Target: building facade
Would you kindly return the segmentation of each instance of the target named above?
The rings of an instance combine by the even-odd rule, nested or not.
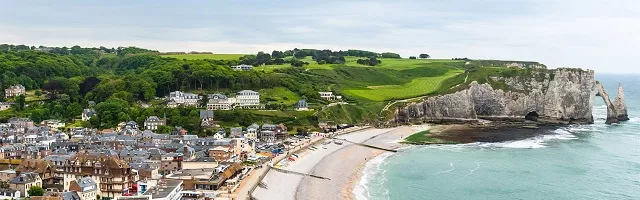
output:
[[[212,94],[214,95],[209,95],[209,99],[207,103],[207,110],[229,110],[233,108],[234,100],[236,99],[231,98],[229,98],[225,95],[221,94]]]
[[[157,130],[158,128],[158,127],[166,125],[166,121],[163,119],[158,118],[160,117],[154,116],[150,116],[144,121],[145,130]]]
[[[253,68],[253,66],[244,64],[240,64],[242,65],[231,66],[231,68],[235,71],[251,71]]]
[[[176,104],[186,106],[198,106],[200,102],[201,98],[199,95],[191,93],[184,93],[180,91],[175,91],[170,93],[169,98],[170,101],[174,101]]]
[[[259,93],[251,90],[243,90],[236,93],[236,95],[235,100],[236,98],[235,106],[237,107],[250,108],[258,108],[260,104],[260,97]]]
[[[89,154],[85,152],[78,152],[67,160],[63,174],[65,191],[69,191],[71,182],[85,177],[89,177],[94,180],[99,187],[98,192],[102,198],[102,200],[110,200],[116,197],[129,193],[129,189],[138,181],[138,175],[131,171],[130,166],[125,162],[121,160],[116,156],[109,156],[102,153],[98,155],[93,154]]]
[[[25,87],[19,84],[18,85],[14,85],[9,87],[5,89],[5,96],[6,98],[10,98],[21,95],[25,95],[26,94]]]

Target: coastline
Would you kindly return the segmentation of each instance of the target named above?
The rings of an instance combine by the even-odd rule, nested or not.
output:
[[[266,174],[262,180],[265,187],[258,187],[253,191],[253,195],[258,199],[296,199],[297,188],[305,177],[291,174],[281,173],[271,170]],[[300,157],[293,162],[289,162],[285,165],[280,166],[281,168],[292,171],[312,174],[324,177],[328,177],[324,174],[318,173],[313,173],[312,171],[317,164],[321,162],[328,155],[334,153],[344,147],[356,145],[346,143],[342,145],[339,145],[332,143],[325,145],[321,143],[312,144],[316,149],[307,148],[296,153]],[[336,137],[356,142],[360,142],[388,131],[392,129],[365,129],[339,135]]]
[[[349,144],[325,156],[313,166],[309,173],[316,175],[321,175],[329,178],[332,180],[321,180],[312,178],[304,177],[299,183],[296,190],[295,199],[356,199],[354,190],[363,175],[363,170],[369,162],[387,151],[364,147],[353,144]],[[416,132],[425,130],[430,126],[425,124],[416,126],[403,126],[387,129],[378,129],[385,132],[363,139],[361,142],[366,144],[389,149],[395,149],[408,145],[399,143],[404,138]]]

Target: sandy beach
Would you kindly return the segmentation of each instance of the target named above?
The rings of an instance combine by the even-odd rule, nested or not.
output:
[[[295,162],[291,162],[281,168],[293,171],[307,173],[332,179],[327,180],[282,173],[271,170],[262,181],[266,184],[266,188],[258,187],[253,194],[257,199],[355,199],[353,189],[361,177],[361,171],[369,160],[384,152],[384,151],[369,148],[345,142],[344,144],[340,145],[333,143],[325,145],[321,144],[316,144],[317,150],[308,150],[299,153],[300,157]],[[360,142],[371,145],[393,149],[403,145],[397,142],[403,138],[418,130],[422,130],[428,126],[406,126],[384,129],[370,129],[351,133],[339,136],[337,137],[356,142]]]

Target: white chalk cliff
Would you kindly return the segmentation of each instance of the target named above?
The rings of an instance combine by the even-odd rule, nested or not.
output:
[[[474,81],[466,89],[453,93],[425,98],[421,102],[412,103],[401,109],[396,110],[394,122],[400,123],[412,121],[435,122],[440,122],[448,120],[488,118],[519,118],[550,123],[593,123],[592,108],[596,94],[603,97],[608,108],[607,123],[616,123],[620,121],[628,120],[622,87],[619,85],[618,94],[615,100],[611,102],[604,88],[596,81],[592,70],[571,69],[561,69],[547,70],[531,77],[488,77],[494,81],[508,86],[507,91],[500,89],[495,89],[489,84],[480,84]]]

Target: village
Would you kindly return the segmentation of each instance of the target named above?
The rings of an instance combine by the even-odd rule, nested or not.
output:
[[[199,111],[201,126],[219,128],[213,136],[199,137],[176,125],[169,135],[155,132],[167,123],[167,116],[149,116],[142,125],[132,121],[123,121],[116,127],[100,130],[83,127],[67,127],[59,120],[47,120],[37,123],[27,118],[12,117],[7,123],[0,123],[0,195],[0,199],[18,199],[22,198],[41,199],[88,200],[140,199],[153,200],[204,199],[233,199],[235,193],[246,191],[249,186],[255,188],[255,183],[241,183],[244,179],[280,155],[280,160],[295,161],[297,155],[289,152],[310,144],[332,132],[351,127],[351,125],[332,125],[322,124],[321,132],[298,132],[290,135],[285,124],[252,124],[246,127],[220,128],[214,121],[215,110],[248,109],[264,109],[264,104],[260,104],[260,93],[249,90],[241,90],[231,97],[218,93],[208,95],[206,108]],[[166,107],[195,106],[202,105],[203,96],[174,90],[166,99]],[[26,94],[23,86],[16,85],[5,90],[6,99]],[[87,121],[96,116],[96,112],[91,106],[96,103],[88,102],[89,107],[83,109],[81,121]],[[296,110],[309,110],[307,103],[303,98],[293,105]],[[321,98],[328,100],[340,99],[329,92],[319,92]],[[41,196],[29,195],[39,187],[45,193]]]

